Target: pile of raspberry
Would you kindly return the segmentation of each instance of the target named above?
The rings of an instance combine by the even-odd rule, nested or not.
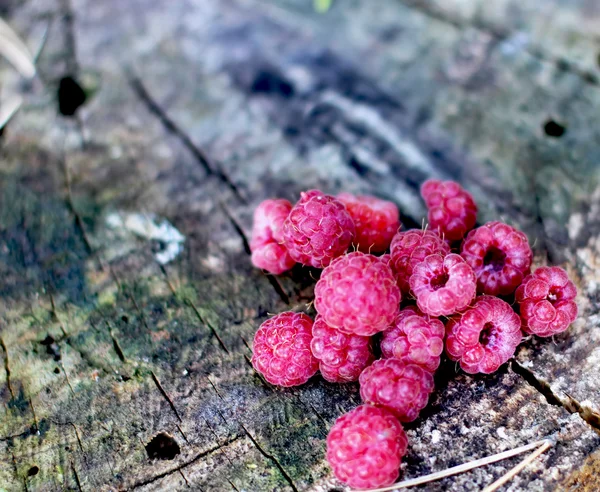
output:
[[[363,404],[337,419],[327,438],[327,459],[336,477],[353,488],[374,488],[390,485],[398,479],[400,464],[409,444],[401,423],[415,421],[434,390],[434,375],[444,354],[469,374],[495,372],[512,357],[525,334],[546,337],[565,331],[577,317],[576,288],[562,268],[544,266],[531,271],[533,255],[526,236],[510,225],[495,221],[476,227],[477,207],[471,195],[456,182],[429,180],[421,186],[421,194],[428,208],[427,229],[400,231],[399,211],[394,203],[369,196],[355,196],[345,192],[335,197],[316,190],[305,191],[295,205],[281,199],[263,201],[255,211],[251,245],[253,264],[272,274],[281,274],[298,263],[322,270],[315,287],[315,320],[300,312],[283,312],[261,324],[254,338],[252,364],[268,383],[286,387],[304,384],[319,371],[324,379],[335,384],[358,381]]]

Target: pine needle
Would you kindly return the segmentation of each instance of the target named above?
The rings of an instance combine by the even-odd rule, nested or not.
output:
[[[2,55],[20,72],[23,77],[32,78],[36,75],[36,71],[31,53],[25,44],[8,24],[0,18],[0,55]]]

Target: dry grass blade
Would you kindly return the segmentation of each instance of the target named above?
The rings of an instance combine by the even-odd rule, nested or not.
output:
[[[32,56],[28,48],[9,25],[5,21],[0,18],[0,54],[4,56],[24,77],[31,78],[35,76],[36,71]]]
[[[411,487],[435,481],[493,463],[518,455],[536,448],[540,448],[549,443],[547,440],[542,440],[510,450],[456,466],[442,471],[420,477],[399,482],[390,486],[382,488],[365,490],[360,492],[387,492],[394,491],[399,489]]]
[[[551,441],[547,441],[535,451],[504,475],[484,489],[482,492],[493,492],[495,491],[507,482],[513,478],[528,465],[536,459],[542,454],[549,449],[552,445]]]
[[[19,95],[14,95],[6,100],[0,101],[0,129],[1,131],[8,122],[20,108],[22,104],[22,99]]]

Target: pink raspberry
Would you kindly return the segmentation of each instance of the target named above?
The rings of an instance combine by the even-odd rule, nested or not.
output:
[[[342,203],[338,200],[317,190],[312,190],[301,193],[301,198],[291,211],[283,225],[283,243],[288,250],[291,257],[297,262],[318,268],[323,268],[330,264],[333,259],[344,254],[347,250],[355,236],[355,227],[351,217]]]
[[[359,250],[368,253],[381,253],[388,249],[393,237],[400,227],[398,207],[393,203],[372,196],[362,195],[355,196],[349,193],[341,193],[337,197],[345,206],[353,220],[356,228],[356,237],[354,242]]]
[[[415,420],[422,409],[427,405],[428,399],[434,388],[433,375],[428,371],[415,364],[407,364],[400,360],[394,358],[377,360],[362,372],[359,379],[361,397],[364,402],[384,407],[394,413],[401,422],[409,422]]]
[[[280,274],[292,268],[296,264],[282,244],[282,230],[283,224],[292,208],[290,201],[279,199],[269,199],[263,201],[255,210],[250,248],[252,252],[251,260],[254,266],[264,269],[273,274]]]
[[[442,181],[431,179],[421,185],[421,195],[425,201],[428,208],[428,222],[432,229],[439,232],[443,237],[451,241],[459,241],[475,226],[477,214],[477,207],[471,195],[457,183],[453,181]]]
[[[324,269],[315,287],[315,308],[329,326],[348,334],[370,336],[387,328],[395,318],[398,311],[401,295],[390,268],[377,257],[359,252],[354,252],[336,259]]]
[[[265,270],[273,274],[278,275],[291,269],[296,263],[290,256],[288,250],[282,245],[275,242],[269,242],[258,247],[252,251],[251,260],[254,266]]]
[[[399,286],[403,294],[407,294],[410,290],[409,279],[413,272],[414,266],[424,260],[426,256],[436,253],[444,255],[450,252],[449,246],[443,241],[439,235],[434,232],[427,230],[408,230],[410,231],[400,232],[395,235],[391,244],[391,255],[393,266]]]
[[[381,487],[393,484],[398,477],[402,457],[406,454],[408,442],[402,426],[392,413],[382,408],[366,405],[361,405],[338,418],[328,434],[327,441],[327,460],[337,478],[353,488],[366,489]]]
[[[310,348],[313,322],[307,315],[300,313],[284,312],[265,321],[256,332],[254,339],[252,362],[255,369],[271,384],[288,387],[303,384],[318,371],[318,361],[312,354]]]
[[[576,303],[574,302],[577,292],[575,285],[569,279],[565,270],[559,267],[540,267],[532,274],[527,276],[516,291],[516,299],[520,307],[520,311],[523,322],[522,328],[525,332],[541,336],[550,336],[565,331],[572,322],[577,318],[578,310]]]
[[[409,283],[413,294],[416,298],[418,307],[425,313],[434,316],[448,316],[466,308],[476,295],[476,278],[474,272],[461,256],[452,253],[445,256],[434,254],[428,256],[414,267]]]
[[[499,222],[489,222],[469,233],[462,244],[461,255],[472,268],[478,278],[478,292],[491,295],[511,295],[522,282],[524,277],[529,273],[533,255],[525,234],[506,224]]]
[[[445,330],[443,323],[439,320],[423,314],[417,307],[409,306],[401,311],[392,326],[384,331],[380,344],[383,357],[399,359],[406,364],[415,364],[432,373],[437,369],[440,363],[440,357],[443,351]]]
[[[461,367],[466,373],[474,374],[478,372],[488,374],[494,372],[512,357],[522,338],[520,318],[508,303],[498,298],[486,295],[478,297],[470,308],[463,313],[452,317],[446,325],[446,351],[450,359],[460,362]]]
[[[357,335],[348,335],[328,326],[320,315],[316,317],[312,330],[313,338],[311,344],[312,353],[319,361],[319,368],[322,375],[327,381],[341,383],[356,381],[364,368],[371,364],[374,359],[371,338]]]

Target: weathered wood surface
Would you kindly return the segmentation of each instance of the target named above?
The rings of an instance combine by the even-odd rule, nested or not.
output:
[[[2,90],[22,91],[27,103],[0,136],[0,330],[3,365],[0,369],[0,490],[8,490],[204,490],[340,490],[324,463],[324,438],[334,419],[360,402],[356,385],[333,386],[317,378],[299,389],[281,390],[264,385],[248,364],[252,334],[268,313],[304,308],[312,292],[313,279],[301,269],[275,280],[250,267],[245,241],[254,205],[267,196],[294,198],[305,188],[371,192],[398,202],[407,226],[420,226],[424,214],[417,187],[428,176],[457,178],[474,193],[481,207],[480,222],[500,217],[524,229],[535,244],[537,263],[565,264],[580,288],[581,317],[567,333],[548,341],[528,340],[516,358],[529,371],[505,369],[490,377],[466,377],[447,364],[438,378],[437,391],[423,417],[407,426],[411,448],[403,466],[403,477],[413,477],[549,436],[558,444],[513,480],[506,490],[598,490],[599,436],[574,411],[565,393],[593,409],[600,406],[599,292],[600,240],[600,69],[600,9],[596,1],[339,0],[326,15],[315,14],[308,0],[227,0],[169,1],[13,0],[0,4],[2,13],[35,51],[49,25],[38,63],[39,80],[22,85],[11,67],[1,61]],[[150,215],[167,220],[185,237],[182,253],[162,267],[156,257],[168,245],[141,237],[121,222]],[[426,490],[478,490],[515,464],[517,458],[428,486]],[[58,114],[57,91],[61,77],[75,75],[90,96],[74,119]]]

